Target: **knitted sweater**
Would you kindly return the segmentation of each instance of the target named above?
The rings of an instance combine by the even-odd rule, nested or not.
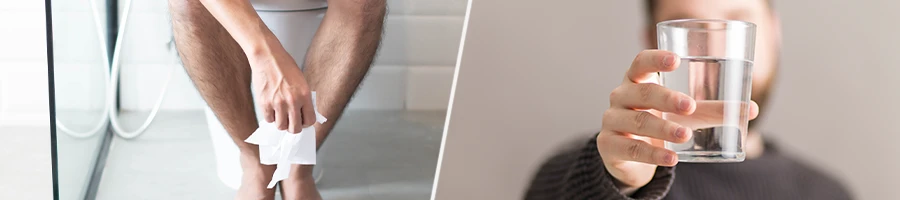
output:
[[[584,199],[637,199],[690,200],[720,199],[737,200],[747,199],[752,200],[796,200],[807,199],[822,200],[853,199],[847,189],[834,179],[811,167],[787,157],[767,141],[765,153],[758,158],[748,159],[740,163],[680,163],[675,167],[658,167],[652,180],[629,197],[622,195],[613,183],[614,179],[605,169],[597,149],[595,138],[588,142],[583,142],[574,149],[562,152],[551,158],[539,169],[526,193],[526,199],[538,200],[551,199],[579,200]]]

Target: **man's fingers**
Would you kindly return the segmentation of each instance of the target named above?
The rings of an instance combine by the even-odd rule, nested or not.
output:
[[[695,129],[707,128],[721,126],[725,123],[725,116],[748,116],[747,121],[757,117],[759,113],[759,108],[757,103],[751,100],[749,103],[738,101],[702,100],[697,102],[696,110],[690,115],[667,115],[666,118],[671,121]],[[736,119],[740,121],[744,119]]]
[[[759,106],[756,102],[751,100],[750,103],[749,119],[752,120],[758,117],[759,113]]]
[[[289,115],[289,120],[288,131],[292,133],[298,133],[302,131],[303,125],[301,124],[303,120],[304,120],[301,112],[302,108],[299,104],[294,103],[294,104],[287,105],[289,109],[287,111]]]
[[[693,112],[696,106],[694,100],[685,94],[669,89],[657,84],[649,83],[642,83],[638,84],[632,83],[626,83],[611,91],[610,98],[611,107],[620,107],[634,109],[652,109],[667,112],[682,114],[689,114]]]
[[[680,60],[678,56],[672,52],[659,50],[644,50],[638,54],[635,58],[626,74],[625,82],[640,83],[645,83],[652,73],[663,72],[671,71],[678,67]]]
[[[274,103],[275,117],[275,123],[279,130],[287,130],[289,123],[288,107],[286,102],[283,99],[277,98]]]
[[[604,135],[598,136],[598,147],[602,146],[602,147],[606,154],[611,156],[615,159],[640,162],[645,163],[663,166],[674,166],[677,162],[677,156],[675,152],[661,147],[651,145],[651,144],[645,141],[635,139],[616,133],[611,133]]]
[[[274,106],[270,103],[262,103],[261,108],[262,109],[265,120],[269,123],[273,123],[275,120],[275,115]]]
[[[316,121],[315,109],[312,104],[311,98],[306,100],[303,104],[302,113],[303,118],[302,125],[304,128],[307,127],[314,125]]]
[[[685,142],[691,138],[692,133],[689,127],[685,127],[673,122],[665,120],[648,112],[617,108],[610,108],[604,113],[602,125],[604,129],[627,133],[659,139],[677,143],[681,143]]]

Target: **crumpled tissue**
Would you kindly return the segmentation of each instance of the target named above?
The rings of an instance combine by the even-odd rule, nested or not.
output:
[[[270,182],[267,187],[272,189],[276,183],[289,177],[291,164],[316,165],[316,131],[314,126],[310,126],[302,129],[301,133],[295,134],[285,131],[279,130],[274,123],[261,123],[258,129],[248,137],[245,141],[259,146],[260,158],[260,163],[266,165],[276,165],[276,169]],[[328,120],[319,113],[316,104],[316,93],[312,91],[311,96],[317,123],[324,123]]]

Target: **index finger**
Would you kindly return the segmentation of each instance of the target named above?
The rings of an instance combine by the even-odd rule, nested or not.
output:
[[[635,83],[646,83],[652,73],[659,72],[666,72],[675,70],[680,62],[678,56],[671,52],[660,50],[644,50],[637,55],[628,71],[626,73],[625,81],[629,81]]]

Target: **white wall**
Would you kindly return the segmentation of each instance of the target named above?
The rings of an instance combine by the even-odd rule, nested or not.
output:
[[[44,126],[48,125],[49,113],[49,97],[47,75],[48,69],[47,62],[44,6],[43,1],[23,2],[14,1],[6,3],[0,9],[0,19],[3,19],[3,28],[0,28],[0,126],[7,125],[37,125]]]
[[[619,84],[625,71],[640,47],[641,1],[556,1],[552,7],[545,1],[495,1],[473,1],[449,129],[445,146],[437,195],[439,199],[519,199],[535,169],[552,151],[571,139],[599,129],[603,110],[608,106],[608,93]],[[859,199],[897,199],[895,180],[900,179],[900,158],[894,155],[900,152],[896,113],[900,112],[900,79],[894,78],[900,71],[898,52],[900,26],[896,26],[900,1],[871,1],[861,2],[825,0],[814,3],[782,0],[774,2],[782,18],[784,37],[783,60],[773,102],[765,112],[764,130],[768,130],[766,137],[773,139],[788,152],[819,167],[843,180]]]
[[[0,139],[0,171],[0,199],[53,199],[52,189],[50,145],[48,74],[44,6],[44,1],[21,1],[1,0],[0,5],[0,49]]]
[[[466,0],[389,0],[390,11],[386,22],[385,33],[380,52],[374,65],[363,85],[350,105],[350,109],[395,109],[446,110],[465,9]],[[130,110],[149,110],[155,102],[167,73],[177,62],[170,52],[169,43],[172,36],[166,1],[148,0],[134,0],[133,7],[122,52],[123,62],[121,90],[123,108]],[[202,109],[204,103],[180,66],[170,88],[163,108],[171,110]]]

